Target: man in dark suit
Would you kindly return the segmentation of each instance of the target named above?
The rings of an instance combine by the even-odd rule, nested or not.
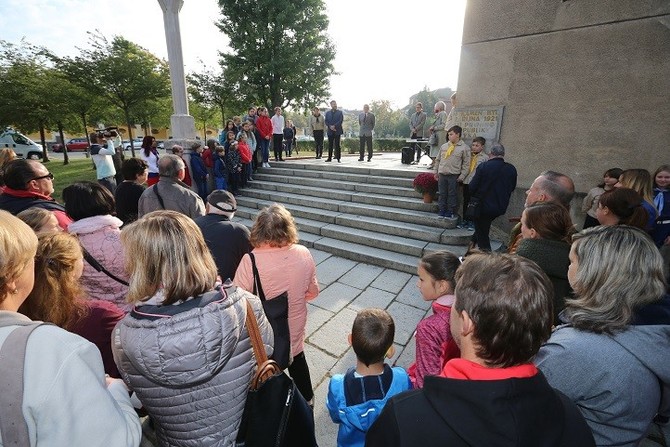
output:
[[[358,161],[364,161],[364,151],[366,144],[368,155],[367,161],[370,162],[372,157],[372,132],[375,126],[375,115],[370,112],[369,104],[364,104],[363,111],[358,117],[360,129],[359,133],[360,141],[360,156]]]
[[[512,193],[516,187],[517,177],[517,171],[513,165],[504,161],[505,148],[499,143],[493,145],[489,154],[489,160],[479,165],[472,180],[469,185],[470,198],[480,198],[480,215],[474,218],[475,232],[471,240],[480,250],[491,251],[489,234],[492,221],[497,217],[505,213]]]
[[[328,146],[328,157],[326,162],[331,162],[333,158],[333,147],[335,150],[334,158],[340,163],[341,153],[340,140],[343,133],[343,128],[342,126],[344,117],[342,111],[338,110],[336,101],[332,100],[330,104],[332,108],[325,114],[325,125],[327,126]]]

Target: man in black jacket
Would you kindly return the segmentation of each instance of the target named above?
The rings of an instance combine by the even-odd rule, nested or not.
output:
[[[499,446],[533,446],[578,447],[595,445],[591,432],[577,407],[567,397],[550,387],[542,373],[531,362],[541,346],[550,336],[553,322],[552,299],[553,289],[551,283],[539,267],[530,260],[512,255],[496,254],[475,254],[466,258],[456,275],[456,299],[450,315],[450,330],[461,352],[461,357],[447,362],[439,376],[427,376],[422,389],[402,393],[391,398],[377,420],[367,432],[366,447]]]
[[[501,144],[497,143],[490,148],[489,160],[479,165],[469,186],[470,197],[480,199],[479,216],[474,217],[475,232],[472,237],[472,241],[480,250],[487,251],[491,250],[489,234],[491,225],[495,218],[504,214],[508,207],[511,195],[516,187],[517,177],[516,168],[511,164],[504,161],[505,149]]]
[[[252,248],[250,241],[250,232],[247,227],[239,223],[231,222],[236,210],[236,200],[230,192],[223,190],[215,190],[207,197],[206,215],[195,219],[196,225],[201,229],[206,243],[216,263],[218,273],[222,280],[233,279],[235,273],[240,261],[245,254],[251,252]]]

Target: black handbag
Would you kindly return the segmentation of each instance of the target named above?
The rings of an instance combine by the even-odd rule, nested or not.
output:
[[[246,324],[256,360],[257,367],[248,392],[242,419],[236,440],[236,447],[317,447],[314,423],[313,412],[297,388],[292,379],[281,370],[274,360],[268,360],[262,341],[253,309],[247,300]]]
[[[254,279],[253,293],[261,299],[265,314],[273,330],[274,336],[274,351],[271,358],[275,361],[282,370],[287,368],[291,362],[292,358],[291,353],[291,343],[288,322],[288,294],[286,291],[276,297],[266,300],[255,261],[255,257],[253,253],[249,253],[252,264]]]
[[[464,218],[468,220],[473,220],[481,216],[481,199],[478,197],[470,197],[469,201],[464,214]]]

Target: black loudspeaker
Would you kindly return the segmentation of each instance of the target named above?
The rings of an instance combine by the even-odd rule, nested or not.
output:
[[[404,164],[411,164],[414,158],[414,149],[410,147],[404,147],[402,148],[402,152],[401,163]]]

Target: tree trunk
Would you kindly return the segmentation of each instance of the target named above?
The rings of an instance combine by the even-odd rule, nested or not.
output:
[[[64,158],[63,165],[68,165],[69,163],[69,156],[64,137],[63,126],[60,120],[57,124],[60,138],[63,143],[63,152]]]
[[[124,111],[125,116],[126,120],[126,124],[128,129],[128,137],[130,142],[131,148],[131,154],[134,159],[135,155],[135,151],[134,146],[133,136],[130,117],[129,112],[127,108],[125,108]]]
[[[85,152],[85,156],[86,158],[90,158],[90,145],[91,143],[89,135],[87,129],[86,114],[82,112],[81,116],[83,125],[85,132],[86,137],[88,144],[88,146]]]
[[[41,142],[43,149],[43,162],[49,162],[47,147],[46,140],[45,132],[43,123],[40,123],[40,134]]]

